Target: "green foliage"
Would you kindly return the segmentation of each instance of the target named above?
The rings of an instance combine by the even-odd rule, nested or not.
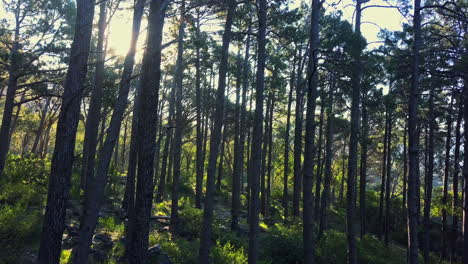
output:
[[[229,242],[223,244],[218,241],[216,245],[217,246],[213,248],[211,252],[211,257],[212,259],[211,263],[218,264],[240,264],[247,263],[247,257],[245,253],[243,248],[238,248]]]
[[[63,250],[61,251],[60,262],[58,263],[64,264],[68,263],[69,260],[71,255],[71,250]]]
[[[121,224],[116,223],[114,217],[109,217],[103,217],[99,218],[98,223],[100,228],[102,228],[105,232],[109,233],[114,232],[123,233],[124,227],[123,223]]]
[[[182,207],[180,211],[179,218],[179,222],[177,226],[177,234],[181,236],[188,238],[186,239],[192,240],[199,237],[200,232],[202,224],[203,211],[199,209],[190,206],[190,201],[185,200],[181,200]]]
[[[168,255],[172,262],[178,264],[186,264],[197,263],[197,254],[199,245],[198,240],[190,241],[186,240],[182,238],[171,237],[168,233],[158,233],[150,235],[150,245],[154,245],[159,244],[164,252]]]
[[[6,166],[4,171],[5,177],[2,181],[10,183],[15,183],[32,184],[46,188],[47,186],[47,177],[49,173],[50,169],[50,161],[46,158],[41,158],[34,155],[23,156],[17,155],[9,155],[6,162]]]
[[[29,213],[24,205],[18,204],[13,206],[7,205],[0,205],[0,243],[1,247],[0,254],[0,259],[5,261],[5,263],[15,263],[22,254],[24,249],[38,233],[39,229],[36,227],[40,226],[40,222],[38,214]]]
[[[264,234],[260,237],[261,253],[261,258],[272,264],[279,263],[277,264],[299,263],[302,261],[303,255],[302,230],[302,226],[298,225],[286,226],[281,224],[277,224],[270,228],[268,233]]]
[[[317,263],[340,264],[346,262],[346,250],[347,246],[346,241],[346,237],[345,233],[342,233],[335,230],[329,230],[325,232],[320,240],[316,242]]]

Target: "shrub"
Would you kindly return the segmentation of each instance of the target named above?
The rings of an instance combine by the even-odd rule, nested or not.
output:
[[[179,222],[177,226],[177,234],[181,236],[185,237],[191,241],[199,236],[202,224],[202,218],[203,214],[202,210],[195,208],[191,207],[187,205],[182,202],[182,208],[179,215]]]
[[[268,233],[263,234],[260,238],[260,245],[262,245],[260,254],[262,259],[273,264],[278,263],[278,264],[301,263],[303,258],[302,226],[298,225],[285,226],[281,224],[277,224],[270,228]]]
[[[323,235],[320,240],[316,242],[317,263],[330,264],[340,264],[346,262],[346,252],[347,246],[346,241],[346,237],[345,233],[342,233],[335,230],[327,230]]]
[[[103,217],[99,218],[98,222],[100,227],[106,232],[109,233],[114,232],[123,233],[124,225],[122,224],[118,224],[116,223],[114,218],[109,216],[110,217]]]
[[[218,264],[242,264],[247,263],[247,257],[245,253],[243,248],[238,248],[233,245],[229,242],[222,244],[218,241],[216,247],[213,247],[211,251],[211,259],[212,259],[211,263]]]
[[[18,204],[14,206],[6,205],[0,205],[0,243],[1,247],[0,254],[0,259],[4,260],[7,263],[14,263],[22,254],[25,247],[36,234],[37,229],[36,227],[40,226],[39,222],[39,218],[37,214],[32,214],[27,211],[24,205]]]

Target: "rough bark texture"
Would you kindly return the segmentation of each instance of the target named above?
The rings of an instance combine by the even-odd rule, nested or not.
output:
[[[313,204],[314,200],[314,194],[312,193],[314,181],[315,129],[315,112],[317,95],[318,77],[317,68],[319,47],[320,43],[319,36],[319,25],[321,4],[321,0],[313,0],[312,3],[310,36],[309,40],[310,44],[310,52],[307,70],[307,104],[305,136],[304,153],[303,182],[303,225],[304,263],[314,263],[315,250],[314,245],[314,208]]]
[[[52,159],[51,170],[49,181],[47,203],[44,217],[37,263],[44,264],[54,264],[59,263],[65,218],[66,203],[68,199],[74,153],[76,134],[80,112],[80,103],[83,90],[83,86],[86,76],[94,11],[95,4],[93,0],[82,0],[77,2],[77,12],[75,30],[75,34],[71,48],[70,61],[64,85],[63,101],[57,125],[55,147]]]
[[[330,195],[331,193],[330,188],[332,184],[333,177],[332,173],[333,145],[333,138],[334,134],[333,129],[334,114],[333,112],[334,90],[334,81],[332,78],[330,85],[328,97],[327,116],[326,139],[325,153],[326,155],[325,159],[324,180],[324,187],[322,193],[321,203],[320,210],[320,220],[318,236],[320,238],[327,227],[327,218],[328,210],[330,202]]]
[[[419,52],[421,44],[421,19],[420,10],[421,0],[414,0],[413,31],[414,38],[412,52],[412,70],[411,85],[409,103],[409,118],[408,122],[409,146],[409,164],[408,187],[408,263],[411,264],[415,264],[419,263],[418,256],[418,220],[419,214],[418,210],[419,198],[419,147],[418,118],[419,76]]]
[[[104,83],[104,77],[105,57],[104,42],[107,20],[107,12],[106,1],[104,0],[100,2],[100,8],[98,26],[98,31],[96,53],[95,71],[93,89],[91,95],[87,119],[85,126],[85,135],[83,143],[83,163],[81,173],[81,188],[86,192],[87,185],[86,180],[94,177],[95,165],[95,155],[97,150],[97,146],[99,123],[101,115],[101,111]],[[103,136],[101,132],[101,137]]]
[[[389,242],[390,220],[390,198],[391,180],[391,176],[392,168],[391,164],[392,160],[391,161],[392,155],[391,151],[392,129],[392,114],[390,109],[388,119],[388,127],[387,150],[387,158],[386,163],[387,171],[386,169],[387,176],[386,174],[385,193],[385,207],[384,230],[384,242],[387,247]]]
[[[451,260],[454,261],[456,260],[456,246],[458,239],[458,232],[459,218],[456,212],[460,206],[459,201],[459,176],[461,168],[459,163],[460,161],[461,136],[461,125],[463,117],[463,97],[461,93],[458,98],[458,110],[456,126],[455,131],[456,136],[455,137],[454,165],[453,180],[453,186],[452,184],[453,192],[453,197],[452,211],[453,219],[452,223],[451,248]]]
[[[447,212],[449,195],[448,192],[449,188],[450,166],[450,155],[451,143],[452,121],[452,109],[453,101],[454,97],[452,96],[448,111],[447,124],[447,129],[445,149],[445,164],[443,181],[442,212],[442,240],[441,259],[444,260],[448,257],[448,253],[449,233],[447,219],[448,214]]]
[[[266,39],[267,17],[267,0],[257,0],[258,26],[259,26],[257,36],[257,63],[255,108],[252,137],[250,169],[249,173],[251,189],[250,202],[249,227],[249,238],[248,261],[249,264],[256,264],[258,257],[258,240],[259,218],[259,190],[260,184],[259,180],[261,164],[262,147],[263,115],[263,103],[264,97],[265,75],[266,53]]]
[[[367,174],[367,158],[369,135],[368,114],[365,95],[362,104],[362,126],[361,124],[362,129],[361,142],[360,141],[361,147],[360,174],[359,194],[360,222],[360,235],[362,239],[367,232],[366,223],[367,225],[366,216],[366,196]]]
[[[246,131],[246,109],[248,84],[249,65],[250,41],[251,37],[248,34],[245,46],[245,53],[244,60],[242,66],[242,104],[238,110],[239,119],[238,136],[238,144],[236,144],[235,154],[234,169],[233,176],[235,185],[233,185],[231,224],[231,230],[239,230],[239,217],[241,204],[240,197],[242,190],[243,181],[244,155],[244,150]],[[249,23],[248,33],[250,31],[251,27]]]
[[[107,131],[107,136],[100,152],[97,170],[95,176],[86,179],[86,189],[84,201],[83,212],[80,223],[79,238],[78,243],[73,252],[73,263],[86,263],[87,261],[93,234],[97,223],[99,210],[103,201],[105,187],[113,150],[118,138],[124,114],[127,104],[127,99],[130,87],[130,81],[133,70],[137,42],[140,29],[141,20],[145,3],[145,0],[140,0],[135,3],[132,31],[132,37],[129,51],[125,59],[124,66],[119,88],[119,94],[115,104],[109,127]]]
[[[153,183],[154,160],[155,152],[157,125],[157,113],[154,109],[158,104],[158,100],[161,72],[160,66],[161,62],[161,46],[165,12],[165,7],[166,1],[160,0],[151,0],[150,9],[148,20],[148,28],[147,43],[142,65],[141,86],[140,94],[138,94],[140,102],[138,105],[138,130],[137,128],[138,142],[137,146],[138,152],[138,163],[137,180],[134,212],[129,221],[131,233],[130,250],[128,256],[135,264],[145,263],[147,256],[149,230],[153,193],[154,188]]]
[[[353,49],[353,69],[351,79],[352,88],[351,97],[351,106],[350,137],[348,163],[347,194],[346,209],[347,207],[347,237],[348,251],[347,258],[348,264],[357,264],[356,228],[356,185],[357,173],[358,151],[359,132],[360,100],[361,72],[362,71],[361,62],[361,58],[362,48],[358,42]],[[360,28],[361,24],[361,6],[362,0],[357,0],[356,5],[355,39],[361,39],[361,32]]]
[[[196,208],[201,209],[202,200],[203,184],[203,178],[204,174],[203,167],[204,160],[203,153],[203,133],[202,129],[203,123],[202,111],[201,76],[201,68],[200,47],[196,42],[195,53],[196,56],[195,61],[195,70],[196,108],[196,173],[195,204]],[[196,37],[199,42],[200,39],[200,15],[197,11],[196,22]]]
[[[236,0],[229,0],[227,3],[227,13],[225,27],[222,40],[222,50],[220,63],[218,87],[216,95],[216,107],[214,115],[214,123],[212,129],[209,156],[207,172],[207,181],[205,207],[204,208],[202,229],[200,239],[201,237],[199,252],[199,263],[209,263],[209,254],[211,246],[211,240],[213,216],[214,201],[216,170],[216,166],[220,142],[222,137],[221,132],[223,122],[225,99],[226,78],[227,70],[229,48],[231,37],[231,32],[236,6]]]
[[[183,82],[183,76],[184,64],[183,59],[185,27],[185,0],[182,0],[180,8],[180,13],[178,35],[178,42],[176,66],[174,78],[175,100],[175,113],[176,115],[173,148],[174,161],[173,164],[173,171],[172,192],[171,196],[172,200],[171,205],[171,230],[176,232],[177,230],[178,218],[179,188],[181,172],[182,135],[184,127],[182,98]]]
[[[293,62],[293,67],[291,75],[289,95],[288,96],[287,116],[286,123],[286,127],[284,143],[284,164],[283,173],[284,171],[283,180],[283,192],[282,203],[284,210],[284,221],[287,222],[289,215],[289,207],[288,180],[290,171],[289,166],[290,138],[291,116],[291,110],[293,91],[295,87],[296,71],[296,63],[297,59],[295,54]]]

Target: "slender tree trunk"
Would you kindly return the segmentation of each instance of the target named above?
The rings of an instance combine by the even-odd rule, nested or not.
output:
[[[408,124],[408,120],[406,116],[405,117],[405,124],[403,134],[403,188],[402,209],[406,211],[407,205],[407,184],[408,178],[407,180],[408,174],[408,167],[407,152],[408,152],[407,148],[407,144],[408,144],[407,140],[408,130],[407,132]]]
[[[385,194],[385,207],[384,230],[384,242],[387,247],[388,247],[389,240],[390,224],[390,212],[391,208],[390,201],[391,177],[391,166],[392,168],[391,161],[391,151],[392,129],[392,115],[391,111],[389,111],[388,116],[388,127],[387,150],[387,158],[386,163],[387,163],[386,167],[387,167],[386,173],[387,173],[386,179]]]
[[[294,145],[294,162],[293,195],[293,210],[292,214],[294,218],[298,218],[300,211],[301,185],[302,181],[301,169],[302,163],[302,127],[303,123],[302,119],[303,113],[302,114],[303,108],[303,87],[300,81],[299,82],[302,71],[300,69],[298,72],[298,81],[296,87],[296,95],[295,118],[295,122]],[[302,55],[300,51],[299,57],[300,59]]]
[[[449,232],[448,227],[447,221],[448,195],[449,184],[450,168],[450,152],[451,148],[452,118],[452,114],[453,102],[454,96],[452,96],[448,111],[447,126],[446,142],[445,147],[445,165],[443,181],[442,211],[442,246],[441,259],[443,260],[447,259],[448,255]]]
[[[419,263],[418,256],[418,224],[419,212],[418,208],[419,200],[419,146],[418,121],[419,75],[419,52],[421,44],[421,17],[420,10],[421,0],[414,0],[413,32],[414,38],[412,52],[412,73],[410,94],[409,103],[409,118],[408,123],[409,145],[409,164],[408,187],[408,264],[415,264]]]
[[[203,182],[203,177],[204,173],[203,168],[204,159],[203,154],[203,136],[202,125],[203,121],[202,116],[201,74],[201,68],[200,49],[199,45],[196,45],[195,50],[196,55],[195,66],[195,75],[196,97],[196,187],[195,204],[196,208],[201,209],[202,200]],[[196,36],[197,40],[200,40],[200,15],[197,10],[196,19]]]
[[[66,202],[68,199],[76,138],[76,134],[80,112],[80,103],[83,90],[83,86],[86,76],[94,11],[95,4],[93,0],[83,0],[77,2],[77,11],[75,29],[74,39],[71,48],[70,61],[64,85],[64,93],[62,97],[62,105],[57,125],[55,146],[54,153],[52,158],[51,171],[49,178],[47,204],[44,217],[39,249],[37,263],[42,264],[58,264],[60,259],[62,238],[64,229],[65,219]]]
[[[0,176],[2,176],[9,149],[10,141],[10,133],[12,125],[12,121],[13,109],[15,105],[14,100],[18,83],[18,75],[17,71],[20,66],[19,61],[21,55],[19,54],[20,46],[19,40],[20,36],[20,29],[21,27],[20,16],[18,13],[15,17],[15,26],[14,39],[10,53],[9,60],[10,66],[8,70],[8,81],[1,126],[0,129]],[[21,10],[16,10],[19,12]]]
[[[273,145],[273,118],[274,112],[275,96],[274,91],[272,94],[270,110],[269,117],[268,143],[269,144],[268,149],[268,153],[267,174],[266,195],[265,214],[266,218],[270,216],[271,200],[271,187],[272,181],[273,159],[272,151]]]
[[[464,155],[463,176],[463,221],[462,225],[463,237],[463,251],[462,263],[468,263],[468,194],[468,155]],[[464,138],[465,142],[468,142],[468,122],[465,121],[468,120],[468,76],[465,75],[463,79],[464,84],[463,93],[463,119],[465,120],[464,125]],[[464,153],[468,153],[468,144],[464,144]]]
[[[176,65],[174,79],[175,99],[175,127],[173,147],[174,160],[173,165],[173,171],[172,192],[171,196],[172,200],[171,207],[171,220],[170,222],[172,231],[177,231],[178,217],[179,189],[181,170],[181,160],[183,129],[184,127],[182,98],[183,82],[183,73],[184,67],[183,58],[184,46],[185,24],[185,0],[182,0],[180,8],[180,13],[178,35],[178,44]]]
[[[130,49],[125,59],[123,71],[119,88],[119,94],[114,109],[104,145],[100,152],[96,175],[88,178],[86,182],[86,189],[84,201],[83,212],[80,223],[79,238],[77,246],[74,248],[73,263],[86,263],[87,261],[93,234],[97,223],[99,210],[104,198],[104,191],[107,179],[113,148],[117,143],[120,131],[122,121],[127,104],[127,99],[130,87],[130,81],[133,70],[134,63],[134,59],[143,11],[145,4],[145,0],[140,0],[136,2],[134,9],[133,29]],[[128,198],[133,204],[133,198],[129,199]],[[100,7],[105,8],[105,5]],[[134,186],[134,183],[130,185]]]
[[[267,0],[257,0],[258,27],[257,40],[257,61],[256,84],[256,102],[253,125],[250,168],[249,174],[251,186],[249,224],[249,237],[248,260],[248,264],[256,264],[258,259],[258,240],[259,218],[259,190],[260,184],[259,180],[262,154],[262,150],[263,114],[264,88],[265,84],[266,45],[267,13]]]
[[[340,201],[343,201],[344,197],[344,188],[345,182],[346,166],[346,137],[343,138],[342,160],[341,181],[340,185],[339,198]]]
[[[234,178],[232,201],[232,209],[231,230],[239,230],[239,219],[240,209],[241,203],[240,198],[243,188],[243,179],[244,171],[243,173],[244,163],[244,149],[246,133],[246,118],[247,114],[246,110],[247,96],[247,92],[249,84],[248,76],[250,71],[249,66],[250,39],[252,38],[248,34],[246,41],[245,52],[243,64],[242,75],[242,104],[238,110],[237,109],[237,114],[240,115],[239,126],[238,130],[239,136],[238,148],[235,150],[234,173],[233,180]],[[248,33],[251,31],[251,26],[249,21]],[[238,80],[239,84],[240,86],[240,80]],[[238,86],[238,91],[240,88]]]
[[[261,214],[265,217],[266,211],[265,213],[266,205],[266,184],[267,162],[267,156],[269,144],[268,141],[269,122],[270,118],[269,117],[271,105],[271,94],[270,92],[267,99],[267,103],[264,120],[264,124],[265,128],[263,132],[263,140],[264,138],[262,152],[261,175],[260,185],[261,193],[261,204],[260,208]]]
[[[283,173],[284,171],[283,180],[283,197],[282,203],[284,210],[284,221],[286,222],[288,221],[289,213],[288,180],[290,172],[289,165],[290,138],[291,116],[291,111],[292,99],[293,91],[295,87],[294,85],[296,77],[296,64],[297,58],[295,53],[293,62],[293,66],[290,83],[290,88],[288,97],[287,116],[285,136],[284,153],[284,166]]]
[[[304,263],[314,263],[315,252],[314,241],[314,208],[313,204],[314,200],[314,194],[312,193],[314,181],[315,141],[315,128],[316,130],[315,115],[318,80],[318,54],[320,45],[319,34],[319,26],[321,4],[320,0],[312,0],[311,25],[309,41],[310,45],[310,52],[307,70],[307,105],[305,134],[304,155],[303,180],[303,230],[304,252]]]
[[[135,264],[145,263],[147,255],[149,232],[149,219],[151,215],[151,211],[154,186],[153,181],[154,162],[156,138],[157,126],[157,111],[154,110],[154,106],[158,104],[159,91],[161,75],[161,49],[165,11],[167,2],[162,0],[151,0],[148,22],[148,28],[147,43],[145,53],[142,64],[141,89],[138,95],[140,102],[138,105],[138,127],[137,131],[138,141],[137,147],[138,151],[138,167],[134,214],[130,215],[129,223],[132,234],[128,254],[129,259]]]
[[[214,116],[214,123],[212,129],[207,174],[206,196],[201,234],[201,238],[199,252],[199,263],[209,263],[209,254],[211,246],[211,241],[213,217],[216,169],[216,166],[220,142],[222,138],[221,132],[223,121],[225,101],[225,97],[226,79],[229,49],[231,38],[231,30],[237,4],[235,0],[228,0],[227,5],[227,11],[225,27],[222,39],[222,49],[220,63],[218,87],[216,97],[216,104]]]
[[[357,251],[355,235],[356,237],[356,186],[357,170],[358,150],[359,132],[360,100],[361,78],[362,73],[361,60],[362,48],[358,41],[353,50],[354,63],[351,79],[352,86],[351,99],[351,110],[349,154],[348,160],[347,199],[347,230],[348,252],[347,256],[348,264],[357,264]],[[361,38],[361,8],[362,0],[356,0],[356,7],[355,38]]]
[[[360,198],[359,196],[360,219],[360,235],[362,239],[366,233],[367,229],[366,204],[366,196],[367,174],[367,165],[369,133],[368,118],[368,114],[366,102],[367,102],[365,94],[362,103],[362,121],[361,128],[362,126],[361,145],[361,149],[360,172],[360,182],[359,186],[360,188],[359,192]]]
[[[104,47],[104,42],[106,27],[107,8],[106,3],[108,2],[104,0],[100,2],[100,9],[98,25],[98,32],[96,54],[95,72],[93,85],[94,85],[91,95],[87,121],[85,125],[85,135],[83,143],[83,163],[81,173],[81,188],[86,191],[87,185],[86,180],[94,177],[95,163],[95,156],[97,148],[98,131],[101,111],[104,81],[105,52]]]
[[[388,146],[387,148],[388,140],[388,135],[389,113],[387,108],[385,111],[385,120],[384,139],[383,137],[384,145],[382,163],[382,175],[380,189],[379,208],[378,221],[379,231],[378,236],[381,241],[384,231],[384,221],[383,223],[384,215],[384,207],[385,187],[387,172],[386,174],[387,164],[387,154]]]
[[[457,119],[455,131],[456,134],[455,139],[454,167],[453,180],[453,186],[452,184],[453,191],[453,195],[452,214],[453,218],[452,225],[451,250],[451,261],[456,262],[457,258],[456,251],[456,247],[458,239],[458,229],[459,221],[457,213],[459,209],[459,182],[460,164],[459,166],[460,158],[461,136],[461,125],[463,117],[463,97],[461,93],[458,98],[459,102]]]
[[[322,140],[323,138],[324,116],[325,102],[324,104],[325,97],[325,93],[322,89],[321,94],[320,119],[319,122],[319,132],[318,145],[319,145],[316,159],[317,164],[316,173],[317,177],[316,178],[315,192],[314,211],[314,220],[317,224],[319,222],[320,202],[321,197],[322,177],[322,164],[323,166],[322,152],[323,144]]]
[[[326,155],[325,160],[324,183],[324,187],[322,193],[321,205],[320,210],[320,222],[318,236],[320,238],[327,227],[327,219],[328,209],[330,202],[330,188],[332,184],[333,177],[332,172],[332,166],[333,152],[332,148],[333,144],[333,134],[334,136],[333,127],[334,115],[333,111],[334,83],[333,77],[332,76],[330,85],[328,99],[327,116],[326,139],[325,153]]]

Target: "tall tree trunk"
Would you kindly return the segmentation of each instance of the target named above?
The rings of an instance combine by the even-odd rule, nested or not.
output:
[[[326,229],[327,221],[328,208],[330,203],[330,188],[332,184],[333,177],[332,172],[332,166],[333,152],[332,148],[333,144],[333,136],[334,134],[333,129],[334,113],[333,114],[334,89],[335,81],[332,76],[329,90],[328,99],[327,114],[326,140],[325,153],[326,155],[325,160],[324,183],[324,187],[322,193],[320,212],[320,222],[318,235],[319,239],[323,234],[324,230]]]
[[[287,115],[285,136],[284,151],[284,166],[283,173],[284,171],[283,180],[283,196],[282,203],[284,210],[284,221],[287,222],[289,215],[289,210],[288,183],[290,170],[289,167],[290,135],[291,119],[291,113],[292,97],[295,86],[294,87],[296,76],[296,65],[297,57],[294,53],[293,65],[292,74],[291,72],[290,88],[288,98]]]
[[[448,111],[447,110],[448,115],[447,120],[447,129],[445,149],[445,165],[443,181],[442,211],[442,246],[441,259],[443,260],[447,259],[448,255],[449,232],[448,227],[447,220],[448,196],[450,169],[450,156],[451,144],[452,122],[452,112],[454,96],[452,96],[451,99]]]
[[[462,225],[463,235],[463,251],[462,263],[468,263],[468,194],[468,155],[464,155],[463,176],[463,221]],[[465,121],[464,123],[464,138],[465,142],[468,142],[468,122],[465,120],[468,120],[468,76],[465,75],[463,79],[464,84],[463,93],[463,103],[464,101],[463,110],[463,117]],[[464,144],[464,153],[468,153],[468,144]],[[468,56],[466,53],[465,56]]]
[[[100,9],[98,25],[98,31],[96,53],[95,72],[93,85],[94,85],[91,95],[87,121],[85,125],[85,135],[83,143],[83,163],[81,173],[81,188],[86,191],[87,185],[86,180],[94,177],[95,163],[95,156],[97,148],[97,143],[99,123],[101,114],[102,99],[103,95],[104,77],[105,58],[104,41],[107,21],[107,11],[106,0],[100,1]]]
[[[269,122],[270,120],[269,116],[270,112],[270,109],[272,105],[271,102],[271,95],[272,93],[270,92],[267,99],[267,104],[264,119],[264,124],[265,128],[263,132],[263,145],[262,152],[261,175],[260,185],[261,193],[261,204],[260,208],[261,214],[265,217],[266,211],[265,213],[266,203],[266,184],[267,162],[267,156],[269,144],[268,132],[270,128]]]
[[[358,150],[359,132],[360,100],[361,78],[362,73],[361,60],[362,48],[358,40],[353,50],[353,65],[354,63],[351,79],[352,86],[351,99],[351,110],[349,154],[348,160],[347,199],[347,232],[348,252],[347,256],[348,264],[357,264],[357,260],[356,233],[356,186],[357,170]],[[361,8],[362,0],[356,0],[356,7],[355,38],[360,40],[361,36]]]
[[[123,71],[119,88],[119,94],[115,104],[111,120],[103,148],[101,148],[99,157],[100,157],[97,169],[96,175],[88,178],[86,182],[86,190],[84,200],[83,213],[80,222],[79,238],[77,246],[73,249],[73,263],[86,263],[87,261],[93,234],[97,223],[99,211],[103,201],[106,182],[113,149],[118,140],[122,121],[127,104],[127,99],[130,87],[130,81],[133,70],[137,42],[140,29],[141,20],[145,4],[145,0],[140,0],[135,3],[134,11],[132,39],[131,38],[130,49],[125,59]],[[105,8],[105,5],[101,6],[101,8]]]
[[[19,64],[20,56],[21,56],[19,52],[20,48],[20,29],[21,27],[20,14],[16,14],[15,19],[15,25],[14,38],[11,50],[8,58],[10,65],[8,71],[8,80],[3,113],[1,126],[0,129],[0,176],[2,176],[9,149],[10,141],[10,133],[12,125],[12,118],[14,106],[15,106],[14,101],[19,77],[17,72],[20,66]],[[17,12],[21,12],[18,9]]]
[[[204,174],[203,167],[204,160],[203,153],[203,136],[202,125],[203,121],[202,116],[201,74],[200,46],[196,45],[195,50],[196,55],[195,62],[195,75],[196,97],[196,184],[195,207],[201,209],[202,200],[203,184],[203,178]],[[199,42],[200,39],[200,14],[197,10],[196,19],[196,37]]]
[[[384,207],[385,187],[387,172],[386,174],[387,164],[387,152],[388,148],[387,146],[388,142],[389,114],[388,110],[386,107],[385,114],[385,120],[384,139],[383,137],[384,145],[382,161],[382,175],[380,187],[379,209],[378,220],[379,231],[378,236],[381,241],[382,237],[384,232],[384,221],[383,223],[384,215]]]
[[[360,173],[359,195],[360,195],[359,199],[360,217],[360,235],[362,239],[366,233],[367,229],[366,204],[366,196],[367,174],[367,165],[369,133],[368,117],[367,104],[366,105],[367,99],[364,94],[362,104],[362,123],[361,147]]]
[[[385,207],[384,230],[384,242],[387,247],[388,247],[389,240],[390,224],[390,209],[391,211],[390,204],[390,200],[391,178],[391,155],[391,151],[392,129],[392,115],[391,110],[389,110],[388,117],[388,127],[387,150],[387,158],[386,163],[387,163],[386,167],[387,167],[386,173],[387,173],[386,179],[385,194]]]
[[[66,204],[69,192],[76,138],[76,134],[80,113],[80,103],[83,90],[83,85],[85,80],[89,53],[95,2],[94,0],[83,0],[77,2],[77,10],[74,39],[71,48],[70,60],[64,86],[64,93],[62,97],[62,105],[57,125],[55,147],[52,159],[51,170],[49,181],[47,203],[44,217],[37,262],[41,264],[58,264],[60,259],[62,238],[64,229]]]
[[[269,146],[268,147],[268,161],[266,169],[267,169],[266,190],[265,216],[268,217],[270,216],[271,200],[271,187],[272,181],[273,159],[272,151],[273,145],[273,119],[274,111],[275,97],[275,93],[273,92],[271,96],[271,103],[269,117],[268,141]]]
[[[216,104],[214,116],[214,123],[212,129],[207,174],[206,196],[201,234],[201,239],[199,251],[199,263],[209,263],[209,254],[211,246],[211,242],[214,202],[216,167],[220,142],[222,138],[221,132],[223,121],[225,101],[225,97],[226,79],[230,40],[231,40],[231,30],[237,4],[235,0],[227,0],[227,11],[225,27],[222,39],[222,49],[220,62],[218,88],[216,95]]]
[[[303,119],[302,121],[303,113],[303,85],[300,80],[300,78],[302,71],[301,68],[298,72],[298,79],[296,87],[296,94],[295,117],[294,147],[294,165],[293,169],[294,173],[293,184],[293,210],[292,214],[294,218],[298,217],[300,212],[300,204],[301,192],[302,176],[301,172],[302,162],[302,133]],[[300,51],[299,58],[301,58],[302,54]]]
[[[320,42],[319,37],[319,25],[321,4],[321,0],[313,0],[311,14],[311,26],[309,39],[310,49],[309,59],[307,69],[307,105],[305,134],[304,155],[303,178],[303,230],[304,252],[304,263],[314,263],[315,250],[313,233],[314,235],[314,208],[313,204],[314,200],[314,194],[312,193],[314,181],[315,141],[315,131],[316,127],[315,118],[315,112],[317,95],[318,77],[318,55]]]
[[[130,215],[129,223],[131,233],[130,248],[128,256],[136,264],[145,263],[147,254],[150,218],[154,186],[153,185],[153,177],[157,124],[157,111],[154,111],[154,106],[158,104],[159,91],[161,75],[161,46],[165,13],[167,2],[162,0],[151,0],[148,22],[148,28],[147,43],[145,53],[142,64],[141,89],[138,95],[140,102],[138,105],[138,125],[137,132],[138,142],[137,146],[138,152],[138,166],[136,192],[134,210],[134,214]]]
[[[418,224],[419,212],[418,208],[419,200],[419,146],[418,121],[419,75],[419,52],[421,44],[421,17],[420,10],[421,0],[414,0],[413,32],[414,38],[412,50],[412,73],[409,103],[409,118],[408,123],[409,145],[409,164],[408,187],[408,264],[415,264],[419,263],[418,256]]]
[[[173,171],[172,192],[171,196],[172,200],[171,207],[171,220],[170,222],[172,231],[177,231],[178,217],[179,189],[181,170],[181,160],[183,129],[184,127],[182,98],[183,82],[183,76],[184,64],[183,59],[185,27],[185,0],[182,0],[180,8],[180,13],[178,35],[178,41],[177,56],[174,79],[175,99],[175,126],[173,148],[174,161],[173,164]]]
[[[323,136],[324,120],[324,116],[325,102],[324,104],[325,97],[325,93],[322,89],[321,94],[320,119],[319,122],[319,137],[317,142],[319,146],[316,158],[317,162],[316,175],[317,175],[316,180],[315,192],[314,211],[314,220],[317,224],[319,222],[320,202],[321,197],[322,177],[322,168],[323,162],[322,155],[323,141],[322,143]]]
[[[453,192],[452,217],[453,217],[452,225],[451,248],[451,261],[454,262],[457,260],[456,250],[458,248],[456,247],[458,239],[458,229],[459,221],[457,212],[459,209],[459,188],[460,158],[461,136],[461,125],[463,117],[463,96],[461,93],[458,97],[458,110],[456,126],[455,131],[455,145],[454,162],[453,185],[452,184]]]
[[[407,148],[407,144],[408,144],[407,140],[408,130],[407,132],[408,124],[408,119],[405,115],[404,121],[405,123],[403,134],[403,188],[402,209],[406,211],[407,205],[407,184],[408,178],[407,180],[408,174],[408,167],[407,152],[408,152]]]
[[[242,74],[242,104],[236,113],[239,117],[238,135],[239,134],[237,147],[235,151],[233,186],[231,222],[231,230],[239,230],[239,218],[241,202],[240,198],[242,190],[244,171],[243,173],[244,163],[244,150],[246,131],[246,114],[247,92],[249,84],[248,76],[250,71],[249,66],[250,39],[252,38],[248,35],[246,40]],[[249,21],[248,33],[251,31],[251,25]],[[240,80],[238,80],[239,84],[240,86]]]
[[[267,13],[267,0],[257,0],[258,27],[257,40],[257,60],[255,109],[253,125],[250,168],[249,173],[251,189],[250,202],[249,227],[249,237],[248,260],[248,264],[256,264],[258,259],[258,241],[259,217],[259,190],[260,184],[259,180],[262,154],[262,150],[263,114],[264,88],[265,84],[266,45]]]

